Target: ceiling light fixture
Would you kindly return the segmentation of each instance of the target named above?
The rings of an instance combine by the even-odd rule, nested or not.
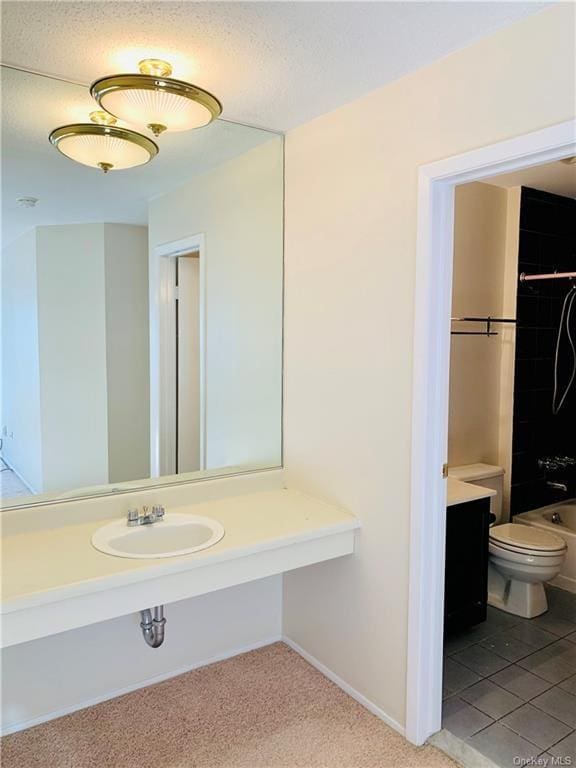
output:
[[[66,125],[53,130],[49,137],[50,142],[63,154],[74,161],[93,168],[98,168],[106,174],[111,170],[119,170],[131,168],[147,163],[158,154],[158,147],[152,140],[134,131],[115,126],[116,119],[106,112],[96,111],[90,114],[91,122]]]
[[[156,137],[165,131],[183,131],[206,126],[222,113],[222,106],[218,99],[210,93],[190,83],[170,78],[172,67],[168,62],[158,59],[145,59],[139,62],[140,74],[121,74],[102,78],[94,82],[90,89],[91,94],[102,108],[116,117],[134,125],[147,127]]]

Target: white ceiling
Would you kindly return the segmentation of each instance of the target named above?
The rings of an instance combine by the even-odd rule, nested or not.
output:
[[[102,221],[147,224],[148,199],[178,187],[196,175],[249,150],[276,136],[270,132],[218,120],[202,130],[162,135],[157,141],[160,148],[159,155],[149,164],[137,168],[105,174],[69,160],[49,144],[48,137],[52,129],[70,122],[85,122],[94,105],[85,88],[3,68],[0,70],[2,91],[1,117],[2,137],[2,241],[4,245],[32,227],[47,224],[89,223]],[[15,201],[19,196],[33,196],[39,200],[35,208],[20,208]]]
[[[86,83],[99,77],[122,70],[134,71],[140,57],[164,55],[174,63],[174,77],[192,80],[216,94],[224,104],[224,117],[284,131],[353,99],[545,7],[538,2],[276,2],[131,2],[99,1],[69,2],[10,0],[2,3],[2,61]]]
[[[175,77],[192,80],[214,92],[224,102],[224,118],[283,131],[332,109],[525,16],[541,10],[546,5],[529,2],[201,2],[86,0],[78,2],[10,0],[2,3],[2,62],[87,84],[105,74],[136,70],[139,59],[148,56],[166,57],[173,63]],[[146,223],[148,198],[179,186],[192,177],[271,138],[267,132],[220,121],[198,131],[160,136],[160,154],[150,165],[105,175],[66,159],[47,143],[50,130],[68,122],[85,121],[94,105],[85,87],[2,68],[2,237],[4,244],[35,225],[98,221]],[[40,198],[35,209],[19,208],[15,201],[20,195]]]
[[[553,163],[530,167],[513,173],[505,174],[487,179],[484,183],[506,188],[518,186],[523,186],[559,195],[576,198],[576,164],[571,165],[557,161]]]

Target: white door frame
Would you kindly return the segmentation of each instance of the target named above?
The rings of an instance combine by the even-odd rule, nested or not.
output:
[[[176,372],[175,283],[175,258],[194,252],[199,252],[199,294],[200,358],[199,362],[200,382],[200,469],[206,469],[206,277],[207,270],[205,236],[202,232],[185,238],[156,246],[153,251],[154,267],[150,272],[156,276],[157,284],[151,289],[156,292],[155,301],[151,301],[151,307],[157,307],[156,316],[151,317],[151,377],[155,384],[151,389],[151,477],[175,474],[176,410]]]
[[[525,135],[423,166],[419,170],[416,272],[412,425],[409,602],[406,736],[412,743],[421,744],[441,727],[444,574],[445,558],[446,483],[442,476],[442,466],[447,459],[449,388],[450,330],[453,253],[454,189],[456,185],[576,155],[576,123],[568,121]]]

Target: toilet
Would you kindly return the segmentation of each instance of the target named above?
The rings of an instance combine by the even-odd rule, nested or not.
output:
[[[490,488],[497,492],[491,500],[491,511],[494,516],[489,535],[488,604],[506,612],[526,618],[532,618],[545,613],[548,607],[544,584],[557,576],[561,569],[567,549],[565,541],[557,535],[532,526],[504,522],[502,511],[503,479],[504,471],[501,467],[485,464],[473,464],[450,468],[449,475],[463,481]]]

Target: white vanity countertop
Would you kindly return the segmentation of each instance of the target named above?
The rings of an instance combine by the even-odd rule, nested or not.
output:
[[[496,491],[492,489],[469,483],[458,480],[452,477],[448,477],[447,500],[447,506],[451,506],[494,496],[496,495]]]
[[[261,563],[265,553],[282,551],[287,558],[291,547],[319,540],[336,540],[340,534],[348,534],[347,543],[340,554],[354,551],[349,538],[360,524],[357,518],[342,510],[297,491],[282,489],[255,493],[169,508],[169,512],[186,512],[213,518],[225,527],[224,538],[209,549],[185,556],[146,560],[121,558],[99,552],[91,544],[92,533],[112,519],[85,521],[47,529],[45,521],[35,530],[28,530],[2,537],[2,613],[6,616],[10,613],[119,588],[123,588],[143,582],[150,584],[167,576],[185,575],[189,583],[194,580],[193,594],[202,594],[202,572],[207,572],[209,567],[225,564],[258,555]],[[319,555],[318,561],[328,558]]]

